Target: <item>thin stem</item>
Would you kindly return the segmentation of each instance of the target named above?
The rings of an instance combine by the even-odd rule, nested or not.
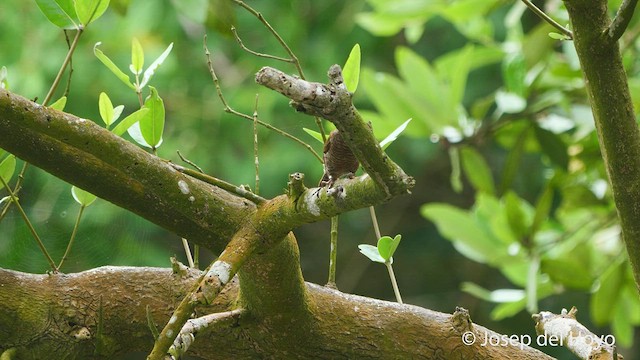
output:
[[[242,1],[240,0],[232,0],[237,4],[242,7],[256,17],[269,31],[277,40],[281,45],[290,57],[297,70],[299,74],[300,78],[305,79],[304,73],[302,69],[299,61],[297,57],[290,48],[284,40],[278,33],[269,23],[263,16],[263,15]]]
[[[40,238],[37,233],[35,229],[29,220],[26,213],[20,204],[18,199],[14,193],[2,177],[0,175],[0,181],[4,186],[7,190],[12,200],[16,205],[20,212],[25,222],[41,250],[45,256],[51,267],[54,272],[57,272],[58,270],[53,260],[49,254]]]
[[[399,290],[395,276],[392,266],[390,262],[385,262],[391,281],[395,296],[398,303],[403,304],[403,303]]]
[[[194,261],[192,257],[188,241],[184,238],[181,238],[184,249],[187,259],[189,266],[189,267],[194,268]]]
[[[254,117],[249,115],[238,112],[229,106],[222,92],[218,78],[213,67],[209,50],[206,44],[207,37],[205,34],[204,39],[204,43],[205,55],[207,59],[207,64],[217,92],[218,96],[223,104],[225,112],[227,112],[256,123],[269,129],[300,144],[313,154],[322,163],[322,159],[310,145],[292,135],[273,126],[258,119],[254,119]]]
[[[82,204],[78,213],[70,239],[64,254],[59,263],[57,267],[57,270],[61,268],[69,253],[75,239],[82,215],[86,206]]]
[[[330,245],[329,273],[328,280],[326,286],[334,288],[337,288],[336,283],[336,274],[337,252],[338,228],[338,224],[339,220],[338,216],[333,216],[331,219]]]
[[[181,160],[185,162],[190,165],[196,169],[201,173],[204,173],[203,169],[190,160],[186,158],[181,154],[179,150],[177,150],[177,153]]]
[[[80,37],[83,32],[83,28],[81,26],[77,31],[74,39],[70,47],[61,67],[53,83],[42,104],[43,106],[47,106],[51,99],[61,80],[63,74],[67,66],[71,62],[71,58],[77,46]]]
[[[570,39],[573,39],[573,33],[569,30],[558,23],[543,11],[540,9],[529,0],[522,0],[523,3],[533,12],[542,19],[551,25],[559,31]]]
[[[231,30],[236,40],[241,48],[251,54],[256,56],[279,61],[290,63],[294,63],[296,61],[293,59],[289,58],[285,58],[268,54],[260,53],[252,50],[246,47],[239,36],[235,27],[233,26],[232,25]]]
[[[377,222],[377,217],[375,212],[375,208],[372,206],[369,207],[369,208],[372,221],[376,238],[376,240],[379,240],[381,237],[381,233],[379,227],[378,220]]]
[[[199,247],[200,249],[199,245],[196,244],[194,247],[194,252],[193,256],[194,260],[194,268],[199,269]]]
[[[258,100],[259,96],[256,93],[256,98],[254,111],[253,116],[254,121],[253,122],[253,134],[254,152],[255,174],[255,195],[259,194],[260,179],[259,174],[259,168],[258,145],[258,135],[257,130],[258,112],[257,114]]]

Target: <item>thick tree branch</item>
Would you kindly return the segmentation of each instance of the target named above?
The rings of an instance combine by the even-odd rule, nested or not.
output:
[[[176,171],[169,163],[116,136],[92,122],[39,105],[0,88],[0,147],[60,178],[115,204],[131,211],[189,240],[218,252],[226,246],[226,242],[235,233],[246,217],[256,206],[251,202]]]
[[[215,326],[199,332],[190,353],[203,359],[268,357],[273,358],[309,357],[318,358],[403,358],[498,359],[507,358],[530,359],[552,359],[535,349],[516,343],[499,346],[482,346],[485,337],[500,338],[499,334],[475,324],[462,311],[452,315],[427,310],[417,307],[344,294],[338,291],[307,283],[311,317],[306,325],[285,306],[280,306],[277,313],[257,315],[249,308],[227,326]],[[192,271],[185,277],[174,275],[169,269],[104,267],[76,274],[35,275],[0,269],[0,351],[15,347],[16,356],[23,359],[62,358],[119,358],[131,351],[149,351],[153,336],[147,327],[146,310],[148,306],[156,323],[166,322],[178,302],[194,285],[201,273]],[[234,310],[239,283],[231,282],[210,307],[196,309],[197,316]],[[462,335],[469,330],[478,341],[469,347],[462,344]],[[108,343],[111,353],[95,354],[98,342]],[[102,335],[98,337],[99,312],[103,313]],[[304,332],[313,335],[303,337],[304,346],[299,342]],[[77,336],[84,329],[81,341]]]
[[[636,284],[640,292],[640,132],[637,125],[628,85],[617,41],[605,41],[601,35],[609,28],[610,23],[607,0],[584,1],[580,0],[564,0],[574,29],[574,42],[584,75],[586,87],[594,117],[602,153],[610,182],[613,196],[621,223],[622,234],[633,271]]]

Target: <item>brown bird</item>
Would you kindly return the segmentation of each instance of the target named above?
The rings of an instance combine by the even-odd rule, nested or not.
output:
[[[334,181],[342,176],[347,175],[353,177],[359,166],[359,162],[358,161],[349,147],[344,141],[339,131],[335,130],[330,133],[329,137],[324,146],[323,152],[324,168],[324,174],[318,185],[320,187],[326,186],[331,187]]]

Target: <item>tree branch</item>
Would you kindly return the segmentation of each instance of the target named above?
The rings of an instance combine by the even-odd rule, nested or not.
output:
[[[482,346],[485,337],[500,338],[499,334],[471,322],[464,311],[451,315],[432,311],[409,305],[403,305],[346,294],[313,284],[306,284],[310,316],[306,324],[285,306],[279,306],[277,312],[261,315],[250,309],[241,314],[237,322],[203,329],[190,349],[190,354],[206,359],[259,357],[282,358],[300,357],[333,358],[338,355],[349,358],[438,358],[445,354],[450,358],[494,359],[499,358],[552,359],[542,353],[523,344],[515,343],[502,346]],[[35,275],[0,269],[0,349],[15,348],[16,356],[23,359],[62,358],[66,357],[85,358],[121,358],[124,354],[135,351],[148,351],[153,336],[147,327],[146,310],[147,305],[156,322],[167,322],[178,300],[192,288],[202,273],[191,269],[186,277],[177,276],[168,269],[117,267],[104,267],[76,274]],[[235,310],[239,283],[233,280],[211,306],[196,308],[196,316]],[[110,344],[111,354],[95,354],[96,344],[101,341]],[[462,335],[469,330],[478,341],[469,347],[462,344]],[[103,314],[103,335],[98,339],[97,332],[100,310]],[[81,341],[75,334],[85,334]]]
[[[609,38],[609,41],[616,41],[623,35],[627,28],[631,20],[635,10],[638,0],[623,0],[612,22],[609,26],[606,32]]]

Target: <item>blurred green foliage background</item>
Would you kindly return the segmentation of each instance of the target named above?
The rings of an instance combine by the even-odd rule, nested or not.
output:
[[[547,33],[554,31],[517,2],[489,1],[280,0],[269,2],[249,2],[272,24],[298,56],[308,79],[325,82],[327,69],[334,63],[343,64],[354,44],[361,44],[363,70],[355,101],[380,139],[411,116],[413,120],[406,133],[387,150],[390,156],[417,180],[413,194],[376,207],[383,235],[402,234],[402,242],[395,255],[394,269],[405,302],[450,313],[459,305],[468,309],[474,321],[505,334],[535,334],[527,307],[532,292],[539,309],[556,312],[577,305],[580,320],[598,334],[616,333],[628,357],[633,358],[634,329],[640,321],[636,316],[638,301],[625,259],[577,59],[571,43],[554,40]],[[173,41],[173,51],[151,81],[164,100],[167,116],[164,141],[157,154],[180,164],[176,149],[212,175],[233,183],[254,185],[253,123],[225,113],[207,69],[202,36],[208,33],[208,45],[225,97],[234,109],[251,115],[258,95],[259,118],[304,140],[321,153],[321,146],[301,129],[315,129],[314,120],[291,109],[286,99],[255,84],[252,77],[265,64],[294,74],[292,65],[250,55],[239,47],[229,29],[233,24],[246,46],[258,52],[287,56],[257,19],[227,0],[161,1],[115,0],[104,16],[88,27],[75,53],[66,112],[99,122],[98,95],[106,91],[115,105],[125,104],[124,116],[138,109],[138,98],[92,55],[95,42],[122,69],[129,69],[132,37],[141,42],[148,64]],[[86,210],[76,241],[63,272],[76,272],[103,265],[168,266],[172,254],[184,261],[184,252],[178,237],[101,199]],[[33,1],[4,0],[0,5],[0,66],[7,66],[10,90],[26,97],[43,99],[68,49],[64,34],[47,21]],[[19,198],[55,260],[62,257],[79,208],[71,196],[69,185],[30,166]],[[357,244],[376,244],[368,209],[341,215],[337,284],[341,291],[390,300],[395,299],[385,269],[359,254]],[[283,193],[289,172],[304,172],[309,186],[315,186],[322,173],[322,165],[301,146],[261,127],[259,131],[260,194],[268,198]],[[0,267],[36,273],[47,271],[47,264],[16,210],[12,209],[0,224]],[[304,226],[296,231],[306,281],[326,283],[329,246],[329,222]],[[637,26],[635,21],[622,45],[635,102],[638,98]],[[562,23],[568,22],[560,1],[547,1],[546,10]],[[561,358],[572,358],[565,349],[544,348],[545,352]],[[512,289],[507,297],[485,290]],[[203,253],[200,263],[208,263],[216,254]],[[472,234],[456,233],[455,228],[474,229]]]

